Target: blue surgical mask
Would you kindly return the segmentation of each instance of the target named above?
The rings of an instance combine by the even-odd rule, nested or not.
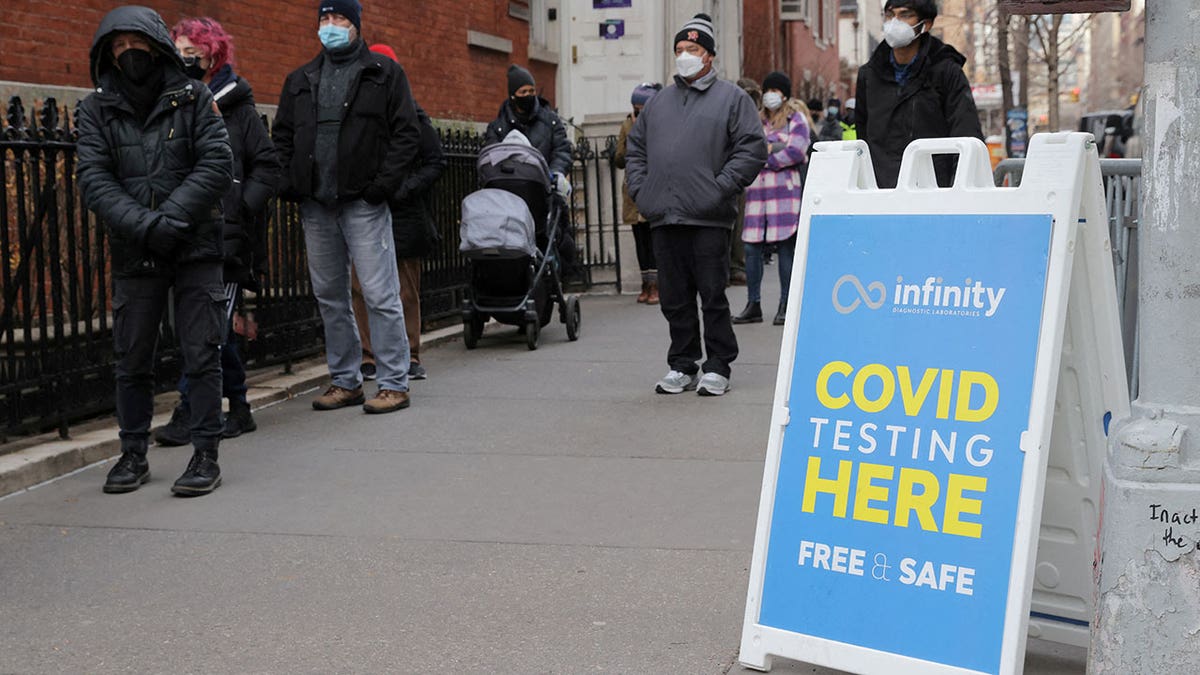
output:
[[[330,24],[326,24],[319,27],[318,33],[319,39],[326,49],[338,49],[346,47],[350,44],[350,29]]]

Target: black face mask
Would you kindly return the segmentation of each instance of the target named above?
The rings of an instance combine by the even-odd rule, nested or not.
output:
[[[202,80],[208,71],[200,65],[200,58],[195,56],[182,57],[184,64],[184,72],[188,77],[193,79]]]
[[[146,51],[134,48],[130,48],[123,52],[117,58],[117,63],[124,77],[134,84],[143,84],[150,80],[158,69],[159,65],[153,55]]]
[[[526,96],[514,96],[512,100],[517,111],[523,114],[528,115],[533,110],[536,97],[535,95],[528,95]]]

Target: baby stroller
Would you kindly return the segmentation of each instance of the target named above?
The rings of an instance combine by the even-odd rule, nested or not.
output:
[[[462,311],[465,347],[475,349],[488,318],[523,328],[529,350],[537,349],[541,328],[548,324],[556,305],[570,341],[578,340],[581,318],[579,297],[563,293],[556,247],[565,213],[565,204],[554,196],[549,169],[541,153],[529,145],[518,142],[503,142],[484,148],[478,157],[477,168],[481,189],[468,195],[462,203],[461,241],[460,248],[469,262],[469,282]]]

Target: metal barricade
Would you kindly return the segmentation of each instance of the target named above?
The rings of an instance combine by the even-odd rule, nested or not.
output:
[[[1131,399],[1137,397],[1138,363],[1137,299],[1138,285],[1138,222],[1140,210],[1142,159],[1101,159],[1100,163],[1104,185],[1118,306],[1125,352],[1126,367]],[[994,169],[995,185],[1018,186],[1022,178],[1024,159],[1004,159]]]

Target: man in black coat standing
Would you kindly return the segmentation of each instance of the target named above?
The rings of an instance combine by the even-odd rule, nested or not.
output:
[[[404,69],[387,57],[371,52],[361,36],[361,6],[357,0],[322,0],[316,5],[321,53],[286,77],[272,134],[283,168],[280,196],[300,203],[310,277],[324,325],[327,362],[332,382],[323,395],[313,401],[314,410],[331,410],[359,404],[367,414],[388,413],[409,407],[409,352],[388,201],[401,187],[417,161],[420,135],[417,111]],[[379,388],[374,398],[366,401],[362,386],[362,345],[351,304],[351,263],[357,273],[367,307]]]
[[[911,141],[921,138],[952,137],[983,137],[978,115],[968,81],[962,69],[966,58],[956,50],[929,33],[939,11],[935,0],[887,0],[884,9],[884,40],[857,73],[855,117],[858,138],[867,141],[879,188],[896,187],[903,151]],[[939,185],[945,187],[952,183],[957,157],[935,157],[935,170]]]
[[[108,227],[113,271],[113,330],[116,355],[117,405],[122,455],[106,477],[105,493],[133,492],[150,478],[146,454],[153,410],[153,366],[159,326],[168,302],[168,290],[174,289],[174,310],[184,369],[191,383],[191,438],[195,451],[187,469],[171,489],[183,497],[209,493],[221,483],[217,454],[222,433],[220,347],[225,341],[221,199],[232,183],[232,155],[226,129],[207,87],[187,77],[163,19],[148,7],[124,6],[108,12],[96,32],[90,54],[91,76],[97,88],[79,105],[78,180],[85,204]]]

